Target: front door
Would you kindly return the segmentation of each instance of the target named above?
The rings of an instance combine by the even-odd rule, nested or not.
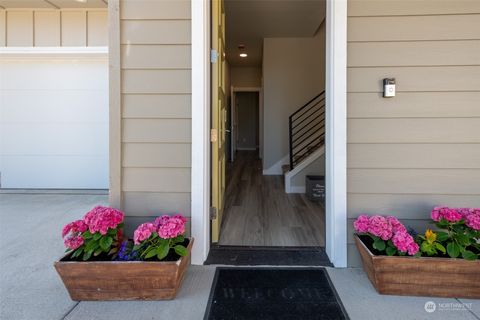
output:
[[[218,242],[223,211],[224,204],[225,182],[225,152],[226,154],[225,141],[226,113],[225,76],[225,25],[224,0],[212,0],[212,42],[212,68],[211,72],[212,78],[212,93],[211,97],[212,105],[212,130],[211,134],[212,148],[212,202],[212,206],[216,212],[216,216],[212,221],[211,229],[212,231],[212,242]]]

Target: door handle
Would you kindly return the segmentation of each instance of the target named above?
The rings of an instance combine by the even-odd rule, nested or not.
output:
[[[231,133],[231,131],[227,129],[225,129],[225,132]]]

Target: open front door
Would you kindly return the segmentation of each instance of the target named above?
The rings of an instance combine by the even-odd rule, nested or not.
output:
[[[212,54],[212,71],[211,69],[212,83],[211,85],[212,91],[211,99],[212,103],[212,130],[211,134],[212,148],[212,179],[211,183],[212,187],[212,206],[216,212],[216,216],[212,221],[212,242],[218,242],[223,211],[224,204],[225,182],[225,166],[226,158],[225,137],[226,115],[225,73],[225,25],[224,0],[212,0],[212,38],[211,36],[213,53]]]

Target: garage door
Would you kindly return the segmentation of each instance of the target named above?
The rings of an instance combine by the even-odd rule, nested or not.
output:
[[[106,58],[70,58],[66,57],[34,58],[0,58],[0,171],[2,188],[57,188],[80,189],[108,189],[108,63]]]

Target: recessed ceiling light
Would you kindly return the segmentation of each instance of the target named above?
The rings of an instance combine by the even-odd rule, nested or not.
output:
[[[247,57],[248,55],[245,53],[240,53],[240,55],[239,56],[243,58]]]
[[[88,1],[86,0],[74,0],[81,3],[85,3]]]

